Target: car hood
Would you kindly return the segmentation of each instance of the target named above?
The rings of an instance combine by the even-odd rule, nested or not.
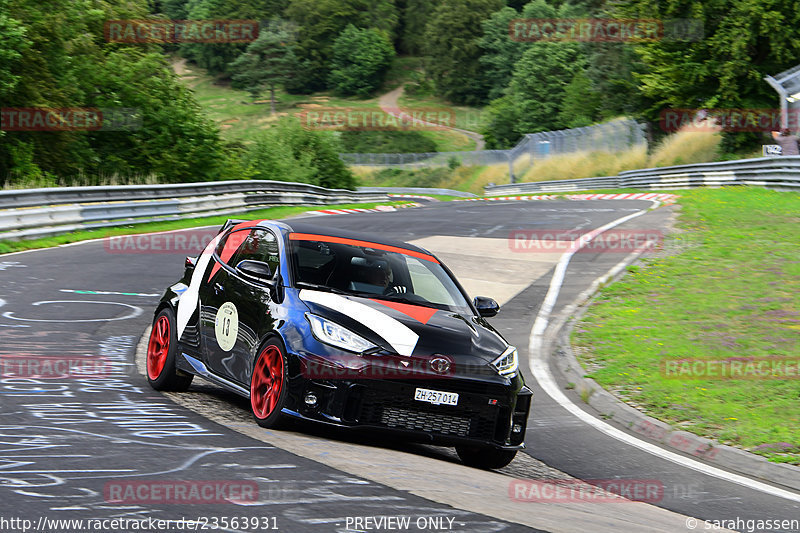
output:
[[[311,312],[340,324],[388,351],[408,356],[430,356],[438,354],[453,357],[477,357],[486,362],[490,362],[497,358],[509,345],[484,319],[448,311],[393,301],[316,291],[300,290],[299,297]]]

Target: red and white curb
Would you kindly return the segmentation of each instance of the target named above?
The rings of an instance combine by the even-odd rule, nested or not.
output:
[[[567,199],[572,200],[651,200],[658,201],[664,204],[674,203],[677,199],[678,195],[663,193],[602,193],[600,194],[578,194],[556,195],[552,194],[546,195],[520,196],[505,196],[458,199],[453,201],[507,201],[511,200],[518,201]]]
[[[421,195],[401,194],[388,194],[389,197],[393,198],[416,199],[421,199],[429,201],[439,201],[435,198],[430,196]]]
[[[456,199],[452,201],[523,201],[567,199],[572,200],[634,200],[657,201],[663,204],[673,204],[679,196],[674,194],[658,193],[587,193],[580,194],[554,195],[556,194],[524,196],[503,196]],[[334,215],[369,212],[391,212],[401,208],[418,207],[422,205],[413,202],[399,206],[377,206],[373,208],[352,208],[319,210],[309,212],[310,215]],[[417,195],[392,195],[393,198],[411,198],[436,200],[432,197]]]
[[[331,209],[311,211],[306,214],[327,215],[334,215],[358,213],[371,212],[392,212],[402,208],[417,207],[421,205],[414,202],[399,206],[377,206],[373,208],[353,208]]]

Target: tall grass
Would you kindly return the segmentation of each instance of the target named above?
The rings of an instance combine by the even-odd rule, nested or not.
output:
[[[532,166],[521,176],[521,181],[542,181],[607,176],[613,176],[622,171],[642,168],[647,165],[646,147],[640,146],[616,153],[604,152],[580,152],[553,156],[547,159],[534,161]]]
[[[720,154],[720,145],[722,138],[720,132],[710,131],[680,131],[665,138],[653,151],[648,160],[648,166],[655,167],[711,162],[717,160]]]
[[[667,137],[648,155],[644,147],[634,147],[624,151],[614,153],[606,152],[579,152],[554,156],[544,160],[537,160],[522,177],[522,181],[541,181],[608,176],[613,176],[623,171],[654,167],[711,162],[717,160],[720,154],[720,145],[722,138],[718,131],[680,131]]]

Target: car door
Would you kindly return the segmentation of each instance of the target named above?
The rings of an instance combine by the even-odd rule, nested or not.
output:
[[[270,287],[265,283],[251,279],[236,271],[236,266],[245,260],[262,262],[268,265],[274,279],[279,265],[279,250],[276,236],[269,230],[262,228],[255,228],[250,231],[226,266],[224,275],[220,277],[218,289],[223,296],[214,325],[214,334],[216,342],[208,352],[208,360],[207,364],[212,371],[245,387],[249,386],[252,358],[264,333],[272,329],[273,323],[270,307],[272,300]]]
[[[237,304],[226,289],[233,270],[235,256],[253,230],[252,227],[231,231],[221,239],[216,249],[206,278],[202,284],[199,292],[200,308],[200,330],[204,363],[211,372],[227,379],[232,379],[232,370],[228,368],[230,364],[230,354],[238,336],[238,319]]]

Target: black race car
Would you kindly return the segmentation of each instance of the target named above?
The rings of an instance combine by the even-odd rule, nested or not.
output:
[[[344,427],[380,429],[424,442],[455,447],[464,464],[497,469],[510,463],[522,445],[532,396],[518,368],[518,354],[486,320],[500,310],[495,300],[478,297],[471,302],[453,275],[432,253],[413,245],[316,226],[270,221],[228,221],[199,257],[186,259],[184,278],[167,289],[156,310],[147,353],[147,378],[156,390],[187,390],[195,374],[250,399],[253,415],[260,426],[273,427],[286,415]]]

